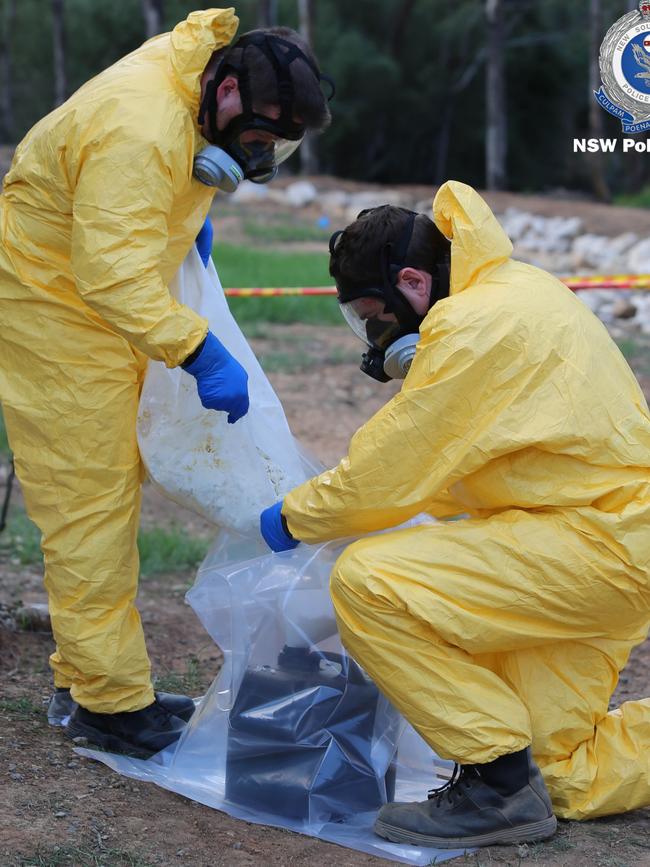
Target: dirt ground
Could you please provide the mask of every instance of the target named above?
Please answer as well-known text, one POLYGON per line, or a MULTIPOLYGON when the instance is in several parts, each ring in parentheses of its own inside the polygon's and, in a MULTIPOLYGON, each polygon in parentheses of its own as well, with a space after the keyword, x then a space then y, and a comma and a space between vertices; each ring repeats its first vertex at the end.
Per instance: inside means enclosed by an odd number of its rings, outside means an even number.
MULTIPOLYGON (((60 730, 48 726, 44 711, 51 689, 46 657, 53 647, 50 634, 19 629, 9 615, 19 602, 44 601, 40 570, 16 566, 6 560, 0 564, 0 611, 5 613, 0 630, 0 667, 2 672, 0 752, 4 794, 0 806, 0 866, 13 867, 20 865, 132 865, 185 865, 189 867, 335 864, 344 867, 387 863, 377 859, 285 831, 239 821, 154 786, 122 779, 104 766, 78 757, 60 730)), ((343 328, 327 331, 327 347, 336 347, 337 364, 321 365, 324 349, 322 333, 309 326, 270 326, 267 338, 252 341, 260 357, 279 348, 298 353, 302 370, 269 375, 285 407, 294 433, 327 465, 345 453, 350 434, 386 400, 396 386, 376 384, 356 370, 357 340, 343 328)), ((216 675, 222 658, 182 598, 194 577, 190 574, 172 574, 142 580, 139 602, 154 669, 163 686, 200 694, 216 675)), ((634 867, 650 864, 650 809, 587 823, 561 823, 557 838, 543 845, 491 849, 450 862, 477 865, 529 863, 546 867, 634 867)), ((180 524, 192 535, 210 535, 209 527, 200 519, 166 501, 147 486, 143 514, 144 526, 180 524)), ((650 643, 638 648, 621 678, 613 703, 646 696, 650 682, 650 643)))
MULTIPOLYGON (((21 629, 14 616, 19 605, 45 601, 40 569, 18 566, 0 552, 0 768, 3 783, 0 804, 0 867, 56 867, 180 865, 187 867, 336 864, 340 867, 357 867, 388 862, 281 830, 244 823, 151 785, 122 779, 104 766, 78 757, 60 730, 48 726, 44 710, 52 688, 46 659, 53 647, 50 633, 21 629)), ((284 405, 293 431, 321 462, 330 466, 345 454, 350 435, 388 399, 397 386, 376 384, 357 370, 361 344, 344 328, 321 331, 309 326, 275 326, 251 342, 261 359, 282 353, 285 363, 269 376, 284 405)), ((194 574, 175 573, 142 580, 138 599, 155 675, 160 688, 200 695, 218 673, 221 655, 183 600, 194 574)), ((587 823, 561 823, 557 838, 543 845, 495 848, 449 862, 479 866, 531 864, 553 867, 650 867, 650 809, 587 823)), ((495 194, 486 198, 499 213, 510 205, 538 214, 583 217, 585 230, 614 236, 630 229, 650 235, 650 212, 601 206, 581 201, 495 194)), ((144 527, 180 525, 190 535, 211 538, 212 530, 203 520, 160 497, 146 485, 143 507, 144 527)), ((620 680, 612 705, 650 694, 650 642, 636 649, 620 680)), ((230 209, 216 225, 220 240, 242 241, 242 216, 230 209)), ((429 187, 399 188, 413 204, 434 195, 429 187)), ((637 371, 647 396, 650 392, 647 351, 637 371)), ((370 188, 349 182, 316 180, 319 186, 348 189, 370 188)), ((317 205, 301 214, 306 224, 319 215, 317 205)), ((258 216, 275 205, 254 205, 258 216)))

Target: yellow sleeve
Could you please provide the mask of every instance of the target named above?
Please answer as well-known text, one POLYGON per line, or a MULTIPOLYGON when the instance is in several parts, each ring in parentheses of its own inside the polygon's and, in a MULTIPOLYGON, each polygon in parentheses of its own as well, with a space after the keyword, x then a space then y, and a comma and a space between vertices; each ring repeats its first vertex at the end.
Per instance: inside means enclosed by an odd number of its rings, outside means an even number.
POLYGON ((171 297, 157 269, 168 242, 168 221, 174 202, 174 183, 172 167, 156 145, 133 137, 113 135, 119 140, 111 142, 108 136, 82 159, 74 193, 71 259, 77 290, 84 301, 118 332, 146 355, 174 367, 181 363, 199 343, 207 331, 207 321, 171 297))
POLYGON ((397 526, 424 511, 442 518, 465 510, 448 492, 455 482, 485 465, 501 449, 509 450, 507 432, 501 429, 500 416, 505 406, 518 400, 521 382, 534 374, 521 368, 525 354, 515 336, 503 334, 480 313, 472 322, 471 309, 454 324, 437 315, 437 324, 421 337, 415 359, 401 391, 352 437, 348 455, 335 467, 291 491, 284 500, 283 513, 294 537, 309 544, 397 526))

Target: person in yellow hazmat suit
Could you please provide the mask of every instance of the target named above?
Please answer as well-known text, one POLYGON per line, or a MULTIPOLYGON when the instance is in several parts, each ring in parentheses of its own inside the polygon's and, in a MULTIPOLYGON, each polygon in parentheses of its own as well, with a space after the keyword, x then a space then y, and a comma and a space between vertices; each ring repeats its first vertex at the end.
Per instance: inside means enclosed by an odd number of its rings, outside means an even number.
POLYGON ((189 251, 207 215, 216 188, 232 192, 244 177, 263 184, 274 176, 278 165, 299 145, 306 129, 323 129, 330 119, 317 62, 296 32, 283 28, 253 31, 235 40, 238 21, 233 8, 194 11, 171 32, 155 37, 84 85, 65 103, 39 122, 18 146, 0 201, 0 392, 9 440, 29 515, 41 532, 47 591, 56 650, 50 660, 59 697, 68 698, 73 711, 66 731, 106 748, 146 756, 176 741, 194 706, 187 697, 154 694, 140 619, 134 603, 138 574, 137 534, 143 471, 136 440, 136 411, 148 358, 184 368, 195 380, 204 407, 226 412, 232 424, 248 410, 247 374, 209 330, 206 320, 171 298, 166 286, 189 251))
POLYGON ((645 399, 629 367, 602 324, 562 283, 542 270, 510 259, 513 247, 483 199, 467 185, 449 181, 434 200, 433 220, 390 206, 371 209, 331 240, 331 265, 344 315, 370 346, 363 366, 378 378, 406 376, 400 391, 352 437, 348 455, 334 468, 303 484, 261 515, 261 533, 274 550, 393 528, 427 512, 437 520, 362 538, 347 547, 332 570, 331 591, 343 643, 437 754, 458 764, 452 780, 421 803, 384 805, 375 824, 376 833, 393 841, 450 848, 539 840, 554 834, 556 818, 583 819, 650 806, 650 699, 631 701, 608 713, 608 702, 632 648, 645 640, 650 623, 650 417, 645 399))

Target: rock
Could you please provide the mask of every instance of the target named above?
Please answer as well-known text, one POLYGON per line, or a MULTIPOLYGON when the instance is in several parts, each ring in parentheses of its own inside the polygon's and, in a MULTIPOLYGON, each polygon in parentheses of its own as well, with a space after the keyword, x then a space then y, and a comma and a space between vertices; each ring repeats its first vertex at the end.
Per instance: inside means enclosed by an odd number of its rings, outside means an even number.
POLYGON ((631 302, 629 298, 621 297, 613 304, 612 313, 613 317, 619 319, 630 319, 635 317, 637 312, 636 306, 631 302))
POLYGON ((383 191, 368 191, 352 194, 346 212, 346 217, 349 222, 356 220, 360 211, 380 206, 386 204, 396 206, 402 205, 402 197, 399 192, 391 190, 383 191))
POLYGON ((565 253, 570 250, 573 239, 578 235, 582 228, 582 223, 579 218, 545 217, 524 212, 512 207, 507 209, 499 219, 502 226, 514 244, 523 249, 551 253, 565 253))
POLYGON ((506 233, 514 244, 520 240, 529 230, 531 223, 531 215, 510 206, 502 215, 498 217, 500 223, 506 233))
POLYGON ((603 290, 580 290, 576 292, 576 296, 598 316, 599 311, 607 302, 608 298, 603 296, 603 290))
POLYGON ((345 211, 349 203, 350 195, 344 191, 340 190, 333 190, 318 194, 318 203, 323 211, 329 213, 333 212, 338 213, 345 211))
POLYGON ((609 240, 609 247, 613 254, 620 256, 627 253, 639 240, 639 236, 633 232, 627 232, 609 240))
POLYGON ((288 185, 285 190, 285 199, 287 203, 294 207, 299 208, 304 207, 314 201, 317 197, 318 193, 314 184, 308 181, 297 181, 288 185))
POLYGON ((417 202, 413 208, 416 212, 424 214, 431 218, 432 214, 433 202, 433 198, 417 202))
POLYGON ((235 192, 229 198, 231 202, 246 203, 259 201, 267 198, 269 192, 266 185, 255 184, 248 180, 244 180, 240 184, 235 192))
POLYGON ((627 261, 630 272, 638 274, 650 274, 650 238, 646 238, 635 245, 627 252, 627 261))
POLYGON ((601 268, 609 260, 614 258, 609 250, 609 238, 593 234, 587 234, 577 237, 574 241, 572 247, 572 252, 573 264, 575 268, 601 268))
POLYGON ((42 632, 52 632, 49 610, 46 603, 32 603, 18 608, 15 614, 15 618, 16 622, 20 628, 27 631, 42 632))

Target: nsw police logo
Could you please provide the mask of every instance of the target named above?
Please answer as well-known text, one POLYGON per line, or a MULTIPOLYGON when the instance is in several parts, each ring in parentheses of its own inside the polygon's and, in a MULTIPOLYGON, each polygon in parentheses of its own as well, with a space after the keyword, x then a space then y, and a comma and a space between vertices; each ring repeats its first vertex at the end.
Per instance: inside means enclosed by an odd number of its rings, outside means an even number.
POLYGON ((639 9, 620 18, 608 31, 602 44, 600 54, 600 68, 603 85, 594 95, 604 109, 621 120, 624 132, 634 134, 650 130, 650 0, 640 0, 639 9))

